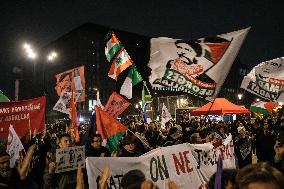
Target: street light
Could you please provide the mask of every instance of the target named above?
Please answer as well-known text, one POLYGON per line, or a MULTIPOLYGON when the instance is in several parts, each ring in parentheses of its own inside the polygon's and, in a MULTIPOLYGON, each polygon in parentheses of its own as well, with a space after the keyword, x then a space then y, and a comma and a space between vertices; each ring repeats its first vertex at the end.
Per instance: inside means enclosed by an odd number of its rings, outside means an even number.
POLYGON ((54 51, 53 51, 49 53, 47 57, 47 60, 50 62, 55 61, 53 60, 57 57, 57 53, 54 51))
MULTIPOLYGON (((46 55, 38 55, 31 44, 26 42, 23 45, 23 47, 26 57, 32 60, 33 60, 33 73, 34 79, 33 79, 35 82, 36 71, 35 64, 36 62, 34 61, 38 58, 44 62, 50 62, 54 62, 55 60, 58 56, 57 52, 53 51, 49 51, 51 52, 47 55, 47 60, 43 61, 44 59, 42 58, 46 55)), ((43 63, 42 67, 43 75, 43 88, 45 94, 45 63, 43 63)))
POLYGON ((27 57, 31 59, 33 59, 37 58, 37 54, 29 43, 24 43, 23 46, 23 50, 24 48, 27 57))
POLYGON ((240 93, 237 95, 239 100, 242 100, 243 94, 240 93))
MULTIPOLYGON (((55 51, 51 51, 47 56, 47 62, 53 63, 51 62, 53 62, 57 59, 58 55, 55 51)), ((45 68, 46 70, 46 66, 47 65, 43 64, 43 90, 45 95, 45 70, 46 72, 45 68)))

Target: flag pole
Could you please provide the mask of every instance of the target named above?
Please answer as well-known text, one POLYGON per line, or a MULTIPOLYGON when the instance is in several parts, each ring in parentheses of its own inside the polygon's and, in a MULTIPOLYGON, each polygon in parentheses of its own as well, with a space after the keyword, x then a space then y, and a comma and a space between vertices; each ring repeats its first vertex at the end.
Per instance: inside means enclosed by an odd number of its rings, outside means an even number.
POLYGON ((204 125, 207 118, 214 103, 216 98, 213 99, 215 100, 213 100, 211 105, 209 109, 206 114, 204 121, 202 121, 200 126, 203 127, 203 125, 204 125))
POLYGON ((151 95, 149 90, 146 84, 146 81, 143 81, 143 85, 145 86, 147 91, 149 95, 151 95))
POLYGON ((29 135, 29 140, 33 139, 32 138, 31 133, 30 120, 30 118, 28 123, 29 135))

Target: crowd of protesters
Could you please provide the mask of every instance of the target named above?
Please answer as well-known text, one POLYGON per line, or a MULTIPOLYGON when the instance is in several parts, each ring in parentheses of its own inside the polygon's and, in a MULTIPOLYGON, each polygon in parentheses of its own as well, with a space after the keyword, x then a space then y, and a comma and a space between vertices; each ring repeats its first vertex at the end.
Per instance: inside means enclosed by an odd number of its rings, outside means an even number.
MULTIPOLYGON (((127 119, 123 120, 124 125, 128 126, 129 130, 121 141, 119 150, 111 153, 103 144, 101 134, 95 133, 87 140, 76 143, 71 138, 66 132, 66 126, 61 122, 47 126, 45 132, 31 136, 30 140, 22 140, 26 150, 22 152, 20 158, 17 162, 15 168, 10 168, 9 159, 5 146, 0 147, 0 188, 40 188, 49 189, 58 188, 62 189, 67 188, 88 188, 87 175, 86 170, 80 167, 74 171, 68 171, 60 173, 55 173, 56 164, 55 149, 62 149, 77 145, 86 145, 85 149, 86 157, 137 157, 155 148, 169 146, 188 142, 194 144, 198 144, 211 142, 215 145, 220 145, 231 133, 233 138, 235 151, 237 170, 224 170, 222 174, 222 188, 234 188, 238 189, 257 188, 272 188, 279 189, 284 188, 284 117, 281 109, 278 114, 261 119, 252 119, 249 117, 240 117, 235 121, 231 123, 217 122, 206 122, 198 118, 186 119, 178 123, 170 120, 163 128, 159 122, 144 123, 140 120, 127 119)), ((147 189, 156 187, 151 181, 147 181, 143 176, 139 177, 139 172, 131 173, 124 174, 121 185, 122 188, 140 188, 147 189)), ((101 173, 100 188, 107 188, 106 182, 110 171, 107 165, 101 173)), ((88 124, 84 124, 80 126, 80 134, 82 139, 88 132, 88 124)), ((180 187, 173 181, 169 181, 168 186, 171 189, 176 189, 180 187)), ((214 174, 208 184, 208 188, 214 188, 214 174)))

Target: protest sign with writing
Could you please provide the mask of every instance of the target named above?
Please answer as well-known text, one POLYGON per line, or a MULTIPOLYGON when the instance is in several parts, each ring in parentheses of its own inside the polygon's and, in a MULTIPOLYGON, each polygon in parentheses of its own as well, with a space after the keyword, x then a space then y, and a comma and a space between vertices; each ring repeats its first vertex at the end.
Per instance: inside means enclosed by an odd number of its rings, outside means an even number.
POLYGON ((78 163, 82 163, 81 164, 83 168, 85 164, 85 146, 74 146, 76 147, 72 147, 61 149, 56 149, 56 162, 57 164, 55 172, 58 173, 72 170, 76 170, 78 166, 78 163))
POLYGON ((108 101, 106 105, 105 106, 104 111, 108 112, 113 118, 117 118, 130 104, 127 100, 125 100, 122 96, 115 92, 113 92, 108 101))
POLYGON ((9 131, 9 125, 13 125, 14 128, 19 137, 21 137, 25 135, 28 128, 32 131, 36 130, 37 132, 41 132, 44 130, 45 120, 45 114, 46 98, 44 97, 40 97, 38 98, 20 101, 8 102, 1 102, 0 105, 0 139, 2 139, 8 137, 9 131))
POLYGON ((111 173, 108 182, 108 188, 119 188, 120 186, 121 180, 124 174, 131 170, 139 170, 144 174, 146 179, 151 180, 160 188, 167 188, 167 183, 169 179, 175 181, 179 185, 181 189, 205 189, 210 176, 216 172, 218 159, 219 155, 222 159, 224 168, 235 168, 234 148, 231 134, 222 145, 216 148, 215 149, 211 143, 199 144, 190 144, 186 143, 167 147, 158 148, 147 153, 142 156, 129 158, 125 157, 107 158, 97 158, 95 157, 87 158, 86 163, 89 184, 90 188, 98 188, 98 183, 101 171, 105 165, 109 165, 111 173))

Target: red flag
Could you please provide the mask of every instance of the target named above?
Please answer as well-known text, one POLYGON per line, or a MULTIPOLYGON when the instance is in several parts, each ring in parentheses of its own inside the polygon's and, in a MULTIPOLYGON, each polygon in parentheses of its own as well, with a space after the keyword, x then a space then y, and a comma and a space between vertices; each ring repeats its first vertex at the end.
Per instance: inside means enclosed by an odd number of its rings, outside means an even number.
POLYGON ((78 121, 77 116, 76 105, 74 99, 74 93, 73 91, 71 96, 70 103, 70 113, 69 117, 71 120, 71 125, 69 127, 69 133, 71 136, 71 138, 75 138, 76 143, 77 142, 81 141, 80 140, 78 129, 78 121))
POLYGON ((127 100, 125 100, 122 96, 115 92, 113 92, 108 101, 104 109, 104 111, 105 111, 110 114, 113 118, 117 118, 130 104, 127 100))
POLYGON ((103 139, 105 139, 118 134, 121 132, 126 131, 129 129, 121 123, 106 112, 99 107, 97 106, 95 107, 96 111, 96 122, 97 130, 101 135, 103 139))

